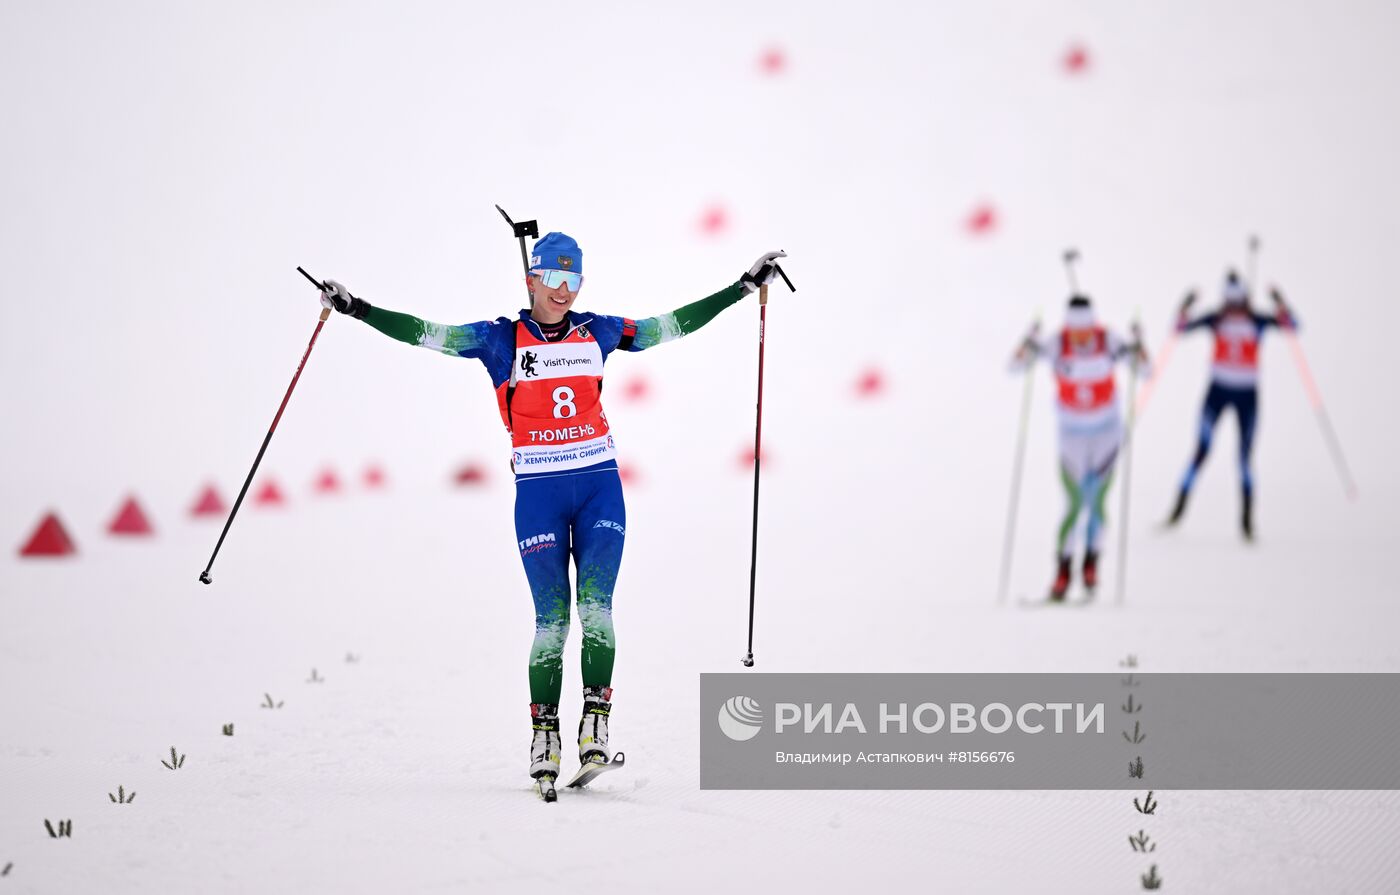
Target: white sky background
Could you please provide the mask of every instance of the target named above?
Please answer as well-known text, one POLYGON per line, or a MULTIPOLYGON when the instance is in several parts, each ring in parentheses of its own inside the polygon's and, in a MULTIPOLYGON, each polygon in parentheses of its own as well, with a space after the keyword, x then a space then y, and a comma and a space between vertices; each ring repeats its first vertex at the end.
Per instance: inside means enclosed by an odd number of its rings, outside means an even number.
MULTIPOLYGON (((331 708, 298 693, 272 751, 343 761, 309 782, 288 768, 283 801, 249 801, 190 844, 179 873, 154 860, 132 882, 201 881, 213 854, 238 881, 276 832, 275 870, 362 885, 394 862, 422 868, 421 884, 533 878, 525 836, 537 820, 518 771, 529 609, 512 535, 506 437, 481 365, 408 349, 345 317, 327 323, 264 463, 294 504, 281 518, 244 509, 207 590, 193 582, 217 533, 182 518, 204 480, 237 490, 314 326, 320 305, 294 267, 340 280, 375 304, 450 323, 513 315, 522 298, 518 249, 491 204, 581 240, 588 280, 578 308, 637 317, 667 311, 730 283, 765 249, 784 247, 799 294, 776 293, 769 310, 759 644, 762 671, 1101 671, 1132 650, 1158 670, 1397 670, 1393 573, 1400 481, 1390 387, 1398 313, 1392 247, 1400 206, 1400 11, 1388 3, 1039 3, 667 6, 660 4, 78 4, 9 2, 0 13, 0 418, 5 422, 0 501, 0 598, 17 601, 0 650, 0 708, 17 730, 4 757, 29 787, 0 830, 28 837, 36 816, 126 779, 145 787, 172 823, 195 817, 170 789, 127 772, 154 762, 145 740, 200 728, 249 690, 302 682, 310 656, 366 650, 364 691, 334 673, 331 708), (1120 330, 1137 308, 1155 348, 1188 285, 1210 306, 1251 231, 1263 237, 1262 277, 1283 287, 1303 321, 1302 339, 1362 492, 1346 502, 1283 339, 1266 336, 1256 470, 1260 540, 1252 553, 1237 547, 1234 419, 1225 419, 1184 531, 1154 537, 1191 449, 1210 347, 1202 335, 1179 343, 1143 421, 1134 454, 1130 612, 1048 618, 992 610, 1020 390, 1004 363, 1036 309, 1056 323, 1066 292, 1059 252, 1079 247, 1081 283, 1120 330), (489 863, 452 877, 452 841, 380 836, 372 814, 418 818, 424 801, 509 857, 515 877, 489 863), (394 488, 382 503, 309 504, 309 481, 325 462, 351 474, 380 459, 394 488), (299 837, 301 814, 330 803, 383 863, 317 866, 336 846, 299 837), (28 564, 13 553, 47 508, 61 513, 81 550, 76 564, 28 564), (142 497, 162 537, 145 555, 100 533, 128 490, 142 497), (338 731, 397 795, 321 797, 359 756, 305 737, 308 729, 338 731), (448 492, 450 471, 474 458, 494 477, 482 491, 448 492), (448 711, 485 676, 484 726, 448 711), (872 364, 890 383, 880 400, 856 401, 852 384, 872 364), (972 238, 962 222, 981 201, 996 206, 999 230, 972 238), (1091 53, 1084 76, 1066 76, 1059 59, 1075 40, 1091 53), (713 203, 728 209, 730 228, 709 236, 697 224, 713 203), (787 53, 786 71, 765 77, 757 62, 769 46, 787 53), (490 805, 462 821, 462 779, 490 805), (365 734, 387 710, 402 742, 365 734), (459 766, 470 741, 487 765, 459 766)), ((1075 891, 1120 891, 1139 870, 1092 794, 718 796, 694 792, 695 672, 737 669, 747 592, 751 482, 736 457, 752 437, 756 312, 749 301, 682 342, 610 362, 607 406, 622 456, 643 478, 628 490, 629 544, 618 593, 620 720, 637 763, 626 798, 596 799, 647 879, 697 842, 728 850, 755 880, 780 882, 771 854, 828 860, 842 848, 876 848, 892 882, 937 840, 943 868, 969 892, 1078 879, 1075 891), (1053 863, 1096 866, 1112 840, 1115 871, 1085 881, 1053 863), (647 375, 651 400, 623 403, 622 384, 647 375)), ((1361 890, 1387 873, 1369 796, 1309 796, 1271 819, 1233 798, 1191 793, 1175 826, 1169 879, 1196 892, 1223 880, 1307 891, 1345 871, 1361 890)), ((1012 595, 1045 588, 1060 505, 1048 373, 1036 383, 1012 595)), ((13 851, 17 871, 83 875, 160 837, 112 819, 82 859, 60 870, 29 840, 13 851)), ((226 799, 232 782, 198 777, 208 799, 226 799)), ((582 868, 593 846, 560 844, 582 868)))

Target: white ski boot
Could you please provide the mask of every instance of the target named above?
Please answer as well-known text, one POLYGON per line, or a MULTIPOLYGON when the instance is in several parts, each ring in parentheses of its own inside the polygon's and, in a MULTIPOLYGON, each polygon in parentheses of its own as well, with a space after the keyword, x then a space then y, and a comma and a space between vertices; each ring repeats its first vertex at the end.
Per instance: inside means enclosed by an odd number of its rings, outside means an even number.
POLYGON ((625 756, 623 752, 611 753, 608 744, 608 723, 611 706, 611 688, 601 687, 585 687, 583 715, 580 722, 578 738, 580 768, 567 784, 568 788, 581 789, 602 773, 619 769, 624 766, 625 756))
POLYGON ((607 764, 612 757, 608 745, 608 723, 611 706, 610 700, 612 689, 603 687, 585 687, 583 712, 578 731, 578 743, 580 763, 585 765, 590 764, 607 764))
POLYGON ((557 796, 554 784, 559 774, 562 749, 562 742, 559 733, 558 704, 531 704, 532 725, 531 760, 529 770, 530 776, 536 780, 538 794, 547 802, 554 802, 557 796))

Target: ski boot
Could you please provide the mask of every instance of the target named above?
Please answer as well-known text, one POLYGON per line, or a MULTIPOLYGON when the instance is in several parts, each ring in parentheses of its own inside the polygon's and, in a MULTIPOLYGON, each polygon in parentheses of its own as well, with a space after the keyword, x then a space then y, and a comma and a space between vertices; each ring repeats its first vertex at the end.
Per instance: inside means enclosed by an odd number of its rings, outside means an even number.
POLYGON ((1098 552, 1091 549, 1086 549, 1082 566, 1082 579, 1085 588, 1091 597, 1097 586, 1097 572, 1098 552))
POLYGON ((594 764, 607 764, 612 757, 608 745, 608 723, 611 706, 610 700, 612 689, 608 687, 585 687, 583 712, 578 731, 579 758, 581 765, 594 764))
POLYGON ((1058 561, 1057 573, 1049 595, 1049 600, 1053 602, 1064 602, 1071 580, 1071 556, 1061 556, 1058 561))
POLYGON ((568 788, 582 789, 603 773, 621 769, 625 763, 625 756, 623 752, 611 753, 608 744, 608 724, 611 706, 610 700, 612 692, 611 687, 589 686, 584 688, 584 699, 583 714, 579 725, 578 740, 580 764, 579 770, 567 784, 568 788))
POLYGON ((558 704, 535 704, 531 703, 532 726, 531 759, 529 770, 530 776, 535 779, 539 795, 545 802, 555 802, 557 795, 554 785, 559 773, 562 744, 559 733, 558 704))
POLYGON ((1243 537, 1248 542, 1253 542, 1254 536, 1252 522, 1252 495, 1246 492, 1243 498, 1241 525, 1243 537))

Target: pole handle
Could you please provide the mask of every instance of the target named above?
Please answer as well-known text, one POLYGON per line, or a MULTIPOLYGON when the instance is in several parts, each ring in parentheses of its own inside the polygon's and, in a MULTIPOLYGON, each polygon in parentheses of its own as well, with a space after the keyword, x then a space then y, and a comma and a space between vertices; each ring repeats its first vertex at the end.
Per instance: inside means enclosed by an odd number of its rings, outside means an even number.
POLYGON ((301 274, 321 291, 325 291, 325 288, 323 284, 311 275, 300 266, 298 266, 297 271, 301 274))
MULTIPOLYGON (((323 284, 311 275, 299 265, 296 270, 300 273, 309 281, 319 289, 324 292, 325 288, 323 284)), ((331 308, 323 308, 319 318, 322 323, 326 321, 330 318, 331 308)))
POLYGON ((766 284, 759 287, 759 302, 761 306, 766 305, 768 301, 768 292, 769 288, 766 284))
POLYGON ((794 293, 797 291, 781 266, 775 264, 775 269, 784 281, 790 292, 794 293))

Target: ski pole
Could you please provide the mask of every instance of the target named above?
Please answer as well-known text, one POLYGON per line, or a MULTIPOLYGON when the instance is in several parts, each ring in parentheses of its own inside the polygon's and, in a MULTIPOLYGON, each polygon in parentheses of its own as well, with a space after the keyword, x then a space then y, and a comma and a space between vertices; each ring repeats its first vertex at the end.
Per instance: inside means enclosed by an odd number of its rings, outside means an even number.
MULTIPOLYGON (((1008 508, 1007 524, 1005 529, 998 592, 998 604, 1003 606, 1007 595, 1015 532, 1029 415, 1030 414, 1035 358, 1033 352, 1025 370, 1011 486, 1008 508)), ((1039 330, 1039 314, 1032 325, 1032 333, 1039 330)))
POLYGON ((1284 330, 1285 334, 1302 381, 1323 432, 1335 467, 1341 479, 1348 499, 1355 500, 1359 494, 1338 438, 1332 425, 1320 392, 1312 374, 1299 340, 1290 330, 1284 330))
MULTIPOLYGON (((1358 492, 1355 482, 1315 380, 1300 342, 1291 329, 1283 328, 1284 333, 1309 400, 1317 417, 1335 467, 1342 481, 1347 498, 1354 501, 1357 497, 1358 492)), ((1247 242, 1251 289, 1253 288, 1260 245, 1258 235, 1250 235, 1247 242)))
MULTIPOLYGON (((768 287, 765 283, 759 287, 759 302, 760 308, 756 419, 754 458, 754 499, 751 554, 750 590, 747 651, 741 662, 746 668, 754 665, 753 651, 753 639, 756 587, 756 572, 758 537, 761 441, 761 429, 764 373, 764 349, 766 322, 766 306, 768 298, 768 287)), ((796 291, 790 280, 780 266, 774 266, 792 293, 796 291)))
MULTIPOLYGON (((211 569, 248 490, 255 474, 297 383, 318 336, 330 314, 331 308, 323 308, 304 354, 298 366, 235 502, 206 567, 199 575, 199 580, 206 585, 212 584, 211 569)), ((299 266, 297 270, 320 290, 324 291, 323 285, 299 266)))
POLYGON ((1252 234, 1247 238, 1247 259, 1248 287, 1250 292, 1254 293, 1256 282, 1259 251, 1261 247, 1261 242, 1258 235, 1252 234))
POLYGON ((1133 330, 1137 337, 1132 348, 1133 354, 1129 369, 1129 377, 1127 403, 1128 411, 1123 444, 1123 476, 1118 546, 1116 606, 1122 607, 1125 597, 1127 551, 1129 524, 1132 450, 1137 410, 1135 399, 1138 363, 1142 354, 1140 325, 1135 315, 1133 330))
POLYGON ((1073 248, 1069 248, 1064 251, 1062 256, 1064 263, 1072 294, 1076 295, 1079 294, 1079 290, 1075 273, 1074 265, 1079 258, 1079 253, 1077 249, 1073 248))
MULTIPOLYGON (((1173 325, 1157 355, 1158 361, 1155 368, 1146 379, 1137 400, 1134 410, 1136 418, 1141 418, 1155 390, 1156 384, 1165 370, 1180 336, 1180 332, 1177 321, 1173 321, 1173 325)), ((1196 299, 1196 292, 1191 290, 1177 312, 1177 320, 1187 316, 1190 308, 1196 299)))

